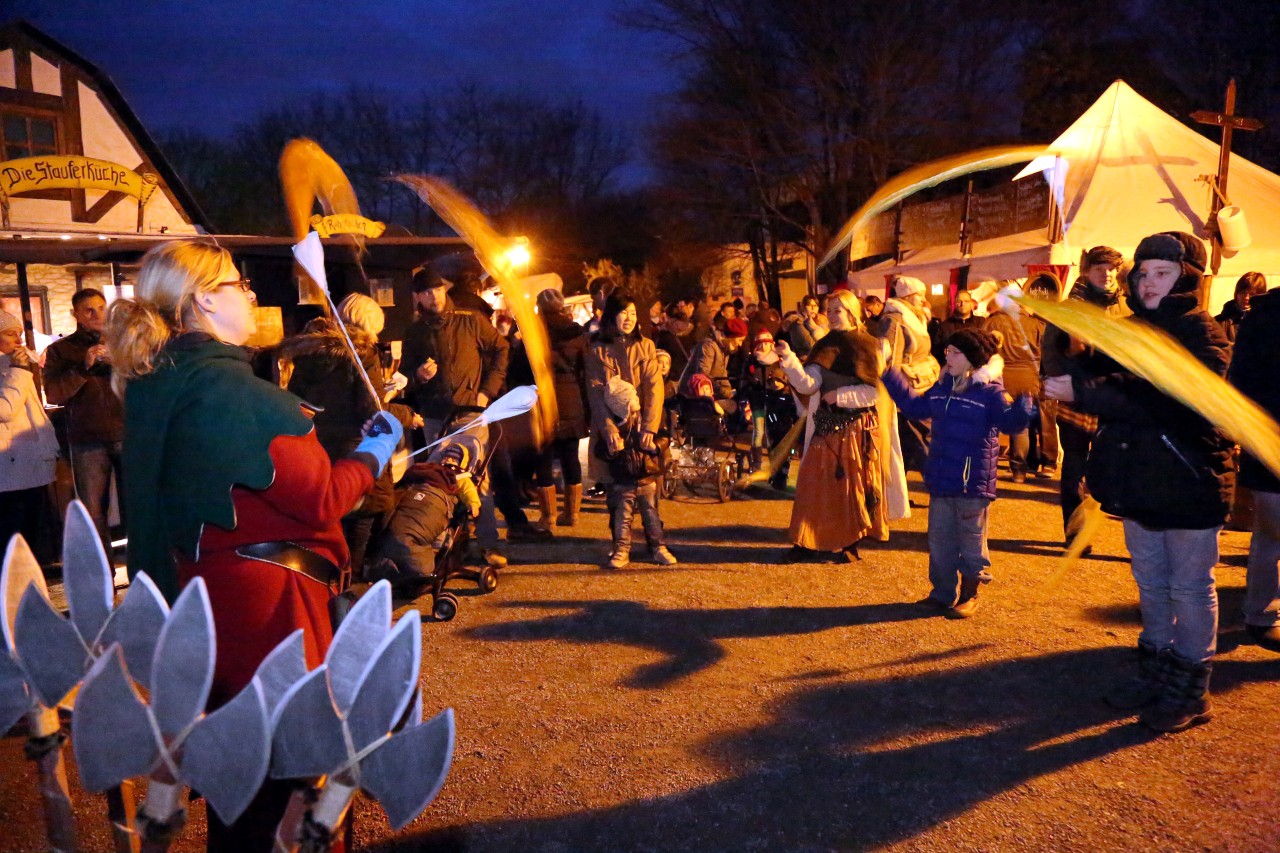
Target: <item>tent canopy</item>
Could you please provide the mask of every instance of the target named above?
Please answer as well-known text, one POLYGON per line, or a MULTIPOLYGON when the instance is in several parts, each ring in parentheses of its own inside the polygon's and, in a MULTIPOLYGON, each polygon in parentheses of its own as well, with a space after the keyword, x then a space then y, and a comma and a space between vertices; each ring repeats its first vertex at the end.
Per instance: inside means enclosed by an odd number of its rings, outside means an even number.
MULTIPOLYGON (((1130 257, 1144 235, 1176 229, 1207 239, 1205 222, 1211 206, 1211 187, 1204 177, 1216 175, 1220 146, 1153 105, 1119 79, 1051 145, 1034 165, 1043 169, 1063 212, 1064 240, 1050 244, 1048 230, 1007 236, 975 245, 968 259, 961 255, 958 243, 905 254, 901 263, 886 262, 851 275, 860 286, 883 287, 884 276, 898 272, 919 277, 930 283, 945 283, 950 269, 939 279, 941 267, 971 264, 971 272, 999 278, 1026 276, 1026 264, 1077 265, 1082 252, 1096 245, 1109 245, 1130 257)), ((1280 285, 1280 236, 1271 225, 1280 221, 1280 177, 1238 156, 1231 156, 1228 199, 1246 213, 1254 243, 1231 257, 1225 255, 1210 295, 1210 307, 1215 310, 1231 298, 1236 278, 1248 271, 1260 271, 1280 285)))

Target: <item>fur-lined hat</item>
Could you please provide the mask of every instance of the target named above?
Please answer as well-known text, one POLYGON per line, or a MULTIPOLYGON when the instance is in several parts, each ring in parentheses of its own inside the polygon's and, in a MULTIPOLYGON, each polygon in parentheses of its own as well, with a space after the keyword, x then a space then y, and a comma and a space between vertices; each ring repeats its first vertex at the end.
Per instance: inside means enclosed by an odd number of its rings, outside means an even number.
POLYGON ((1137 278, 1142 262, 1148 260, 1161 260, 1179 263, 1183 272, 1169 293, 1184 293, 1195 292, 1199 287, 1206 269, 1207 255, 1203 242, 1193 235, 1185 232, 1168 231, 1150 235, 1142 240, 1135 251, 1133 266, 1129 273, 1130 291, 1136 292, 1137 278))

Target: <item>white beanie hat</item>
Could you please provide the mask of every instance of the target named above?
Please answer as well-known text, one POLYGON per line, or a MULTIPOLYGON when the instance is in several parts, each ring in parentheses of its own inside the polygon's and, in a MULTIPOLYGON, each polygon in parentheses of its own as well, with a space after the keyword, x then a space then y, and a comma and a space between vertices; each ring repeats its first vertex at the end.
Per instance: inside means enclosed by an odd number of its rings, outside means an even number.
POLYGON ((605 391, 605 403, 611 414, 620 419, 626 419, 634 412, 639 412, 640 408, 638 396, 635 387, 615 374, 609 378, 605 391))
POLYGON ((902 275, 896 275, 893 281, 893 292, 895 297, 899 298, 903 298, 916 293, 923 295, 927 292, 926 286, 922 280, 914 277, 902 275))
POLYGON ((23 329, 23 323, 19 318, 0 309, 0 333, 12 329, 23 329))

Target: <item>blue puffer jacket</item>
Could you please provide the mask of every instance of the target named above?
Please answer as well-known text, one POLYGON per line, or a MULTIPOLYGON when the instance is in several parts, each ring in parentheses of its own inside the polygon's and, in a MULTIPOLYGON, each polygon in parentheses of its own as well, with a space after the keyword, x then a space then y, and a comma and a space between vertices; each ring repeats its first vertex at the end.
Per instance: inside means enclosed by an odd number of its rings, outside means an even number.
POLYGON ((1033 403, 1029 395, 1022 395, 1012 407, 1006 401, 1002 384, 997 380, 988 383, 974 383, 961 392, 952 392, 953 378, 944 372, 936 384, 923 393, 912 392, 907 378, 896 369, 889 369, 883 376, 885 387, 901 412, 911 419, 932 419, 930 446, 924 476, 930 495, 944 497, 981 497, 994 500, 996 496, 997 462, 999 453, 998 432, 1017 432, 1026 427, 1033 410, 1033 403))

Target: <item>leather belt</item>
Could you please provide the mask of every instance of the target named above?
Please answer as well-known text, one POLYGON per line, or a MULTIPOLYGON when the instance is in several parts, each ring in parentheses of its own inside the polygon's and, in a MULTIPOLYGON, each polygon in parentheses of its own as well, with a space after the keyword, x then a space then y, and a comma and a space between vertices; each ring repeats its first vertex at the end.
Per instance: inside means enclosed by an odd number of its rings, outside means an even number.
POLYGON ((341 592, 345 588, 344 577, 345 573, 334 563, 315 552, 291 542, 283 541, 277 541, 242 545, 236 548, 236 554, 242 557, 272 564, 303 575, 328 587, 335 593, 341 592))

